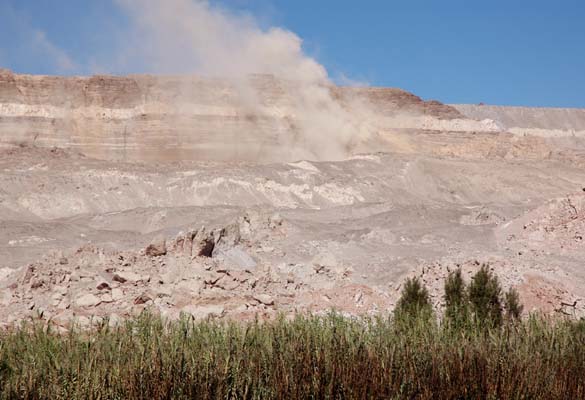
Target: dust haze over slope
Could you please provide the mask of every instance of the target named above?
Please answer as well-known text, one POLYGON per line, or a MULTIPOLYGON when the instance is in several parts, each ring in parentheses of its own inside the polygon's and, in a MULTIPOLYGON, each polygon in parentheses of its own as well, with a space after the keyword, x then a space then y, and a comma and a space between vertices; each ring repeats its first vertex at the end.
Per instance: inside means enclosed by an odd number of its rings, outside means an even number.
POLYGON ((369 111, 366 105, 353 101, 351 114, 332 98, 329 88, 332 84, 324 67, 303 52, 301 39, 291 31, 273 27, 263 31, 251 16, 237 15, 204 1, 178 0, 165 1, 159 0, 118 0, 132 22, 131 36, 139 41, 130 41, 132 48, 128 53, 136 56, 152 70, 158 73, 174 73, 179 72, 229 80, 236 88, 241 106, 250 113, 261 117, 265 112, 257 89, 250 80, 253 74, 270 75, 292 83, 293 90, 290 94, 290 118, 294 120, 294 135, 284 134, 277 139, 282 145, 293 149, 299 145, 316 159, 339 159, 347 156, 358 143, 366 139, 374 132, 368 121, 369 111))
POLYGON ((396 89, 338 88, 329 79, 326 69, 303 51, 301 39, 292 32, 279 28, 261 29, 252 16, 236 14, 205 1, 185 0, 120 0, 116 2, 128 16, 129 26, 119 36, 108 59, 99 61, 102 70, 137 67, 167 76, 147 76, 68 78, 61 79, 20 76, 0 72, 0 87, 4 100, 0 112, 5 118, 3 144, 28 143, 78 148, 82 152, 97 158, 142 161, 159 161, 199 159, 218 161, 342 160, 354 154, 404 146, 403 139, 391 135, 389 128, 419 125, 444 124, 436 119, 461 117, 457 110, 436 102, 424 102, 408 93, 396 89))
MULTIPOLYGON (((0 146, 33 144, 40 147, 74 148, 86 155, 102 159, 136 161, 176 161, 185 160, 274 162, 279 161, 343 159, 352 154, 396 148, 404 145, 405 139, 396 134, 403 128, 444 129, 484 129, 482 122, 457 120, 460 115, 455 109, 437 102, 426 102, 414 95, 399 89, 326 87, 328 97, 334 99, 336 107, 350 114, 363 115, 355 104, 366 104, 371 117, 366 122, 376 127, 377 133, 367 138, 352 135, 342 152, 330 152, 341 144, 338 137, 316 135, 313 141, 302 135, 302 116, 295 105, 298 88, 294 81, 285 81, 269 75, 251 75, 247 82, 254 90, 259 109, 254 110, 243 104, 239 87, 229 80, 188 76, 162 76, 142 75, 126 76, 60 77, 20 75, 0 70, 0 146)), ((330 114, 323 110, 321 121, 325 123, 330 114)))

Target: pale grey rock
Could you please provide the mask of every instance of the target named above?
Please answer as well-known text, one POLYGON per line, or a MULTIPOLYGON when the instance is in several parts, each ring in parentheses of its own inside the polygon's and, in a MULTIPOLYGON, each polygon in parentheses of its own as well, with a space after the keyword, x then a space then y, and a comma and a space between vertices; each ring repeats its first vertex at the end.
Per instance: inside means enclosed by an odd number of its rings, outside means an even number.
POLYGON ((63 298, 59 303, 57 306, 57 309, 60 310, 66 310, 70 308, 71 307, 71 303, 70 302, 67 298, 63 298))
POLYGON ((93 294, 89 293, 76 297, 75 301, 75 305, 78 307, 86 308, 90 307, 94 307, 100 304, 101 303, 101 299, 93 294))
POLYGON ((114 301, 118 301, 123 299, 124 298, 124 294, 121 288, 113 288, 111 292, 112 300, 114 301))
POLYGON ((89 316, 79 315, 81 316, 76 316, 73 318, 74 326, 84 330, 90 328, 92 325, 92 318, 88 317, 89 316))
POLYGON ((123 323, 123 319, 117 314, 116 313, 112 313, 107 316, 108 324, 108 325, 110 328, 114 328, 119 326, 123 323))
POLYGON ((330 252, 326 251, 318 254, 313 260, 314 269, 318 273, 327 272, 338 267, 338 262, 335 256, 330 252))
MULTIPOLYGON (((178 290, 189 293, 193 296, 199 295, 206 284, 209 285, 214 285, 219 280, 219 276, 218 279, 213 280, 213 278, 210 283, 204 283, 204 281, 200 279, 194 279, 184 280, 178 283, 175 287, 178 290)), ((171 292, 172 294, 172 289, 171 292)))
POLYGON ((181 309, 181 313, 182 312, 191 316, 196 320, 202 320, 212 318, 220 318, 225 314, 225 310, 224 306, 220 305, 187 305, 181 309))
POLYGON ((109 293, 105 293, 101 295, 100 296, 101 302, 104 303, 110 303, 114 301, 112 295, 109 293))
POLYGON ((255 300, 262 304, 269 306, 274 305, 275 302, 273 297, 267 294, 255 294, 253 297, 255 300))
POLYGON ((269 217, 269 226, 271 229, 275 229, 282 226, 284 222, 283 218, 282 217, 279 213, 275 213, 269 217))
POLYGON ((170 297, 172 294, 172 290, 170 285, 163 285, 154 290, 156 291, 156 295, 158 298, 163 297, 170 297))
POLYGON ((0 306, 8 306, 12 301, 12 294, 10 290, 7 290, 5 289, 0 291, 0 306))
POLYGON ((232 265, 245 270, 250 269, 254 269, 257 265, 256 261, 244 250, 240 246, 236 247, 229 248, 219 251, 217 255, 213 255, 221 261, 228 264, 228 265, 232 265))

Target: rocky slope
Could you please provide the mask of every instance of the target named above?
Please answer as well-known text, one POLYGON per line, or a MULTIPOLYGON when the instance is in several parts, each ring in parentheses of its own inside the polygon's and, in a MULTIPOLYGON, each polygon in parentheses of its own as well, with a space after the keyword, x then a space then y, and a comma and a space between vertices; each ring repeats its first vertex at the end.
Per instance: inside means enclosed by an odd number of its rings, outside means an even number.
MULTIPOLYGON (((135 77, 54 78, 1 74, 0 103, 0 187, 0 321, 6 326, 27 318, 40 318, 62 328, 73 318, 88 325, 90 318, 112 317, 112 322, 149 308, 173 319, 183 312, 198 318, 239 318, 270 317, 283 312, 325 312, 333 307, 348 314, 381 313, 392 310, 405 277, 416 275, 424 280, 440 310, 442 277, 459 266, 468 277, 486 262, 499 274, 504 287, 517 286, 527 310, 574 316, 585 315, 585 251, 583 245, 585 213, 585 158, 580 140, 514 132, 507 123, 505 108, 487 118, 458 106, 466 118, 453 108, 394 89, 359 88, 329 88, 332 97, 347 111, 369 102, 367 117, 377 133, 360 152, 357 147, 341 160, 293 160, 286 144, 274 140, 261 154, 249 151, 276 130, 294 136, 294 114, 287 114, 290 89, 266 76, 255 80, 266 108, 246 114, 232 87, 222 82, 189 78, 186 92, 185 78, 135 77), (239 152, 226 151, 227 136, 238 133, 238 137, 239 152)), ((563 119, 542 121, 538 114, 523 113, 525 129, 564 129, 563 119)))
POLYGON ((23 318, 42 317, 62 326, 73 316, 87 323, 90 317, 114 316, 115 321, 148 307, 174 318, 184 311, 198 318, 210 316, 241 318, 274 315, 278 312, 324 312, 332 308, 352 314, 387 312, 395 304, 403 278, 419 274, 430 288, 436 304, 440 309, 442 277, 460 264, 469 275, 487 261, 500 276, 505 287, 517 285, 528 310, 585 314, 585 275, 581 267, 585 259, 582 243, 583 195, 579 195, 584 179, 582 168, 553 159, 510 158, 491 155, 491 159, 400 153, 362 155, 340 162, 302 162, 271 164, 171 163, 152 165, 98 161, 60 150, 21 148, 2 152, 0 167, 0 256, 3 261, 0 270, 0 316, 7 325, 23 318), (562 308, 577 301, 575 308, 562 308))

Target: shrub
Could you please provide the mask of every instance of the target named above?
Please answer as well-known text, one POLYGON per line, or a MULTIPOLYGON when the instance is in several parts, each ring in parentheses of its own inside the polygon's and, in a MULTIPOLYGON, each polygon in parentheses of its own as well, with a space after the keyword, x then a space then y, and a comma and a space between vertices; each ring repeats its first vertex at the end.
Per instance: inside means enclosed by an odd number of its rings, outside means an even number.
POLYGON ((450 272, 445 282, 444 287, 445 313, 445 322, 452 327, 460 327, 468 320, 468 301, 465 283, 463 279, 461 269, 457 269, 456 271, 450 272))
POLYGON ((510 321, 515 320, 519 320, 521 316, 523 310, 523 306, 520 302, 518 293, 516 289, 512 288, 505 293, 504 300, 504 306, 506 313, 506 319, 510 321))
POLYGON ((475 322, 483 326, 489 326, 496 327, 501 326, 502 322, 501 289, 498 279, 489 269, 485 263, 476 274, 472 278, 472 282, 470 283, 468 292, 471 309, 475 322))
POLYGON ((433 314, 432 307, 428 291, 417 277, 407 279, 402 290, 400 298, 394 311, 395 320, 400 321, 407 319, 411 321, 423 319, 424 320, 429 320, 433 314))

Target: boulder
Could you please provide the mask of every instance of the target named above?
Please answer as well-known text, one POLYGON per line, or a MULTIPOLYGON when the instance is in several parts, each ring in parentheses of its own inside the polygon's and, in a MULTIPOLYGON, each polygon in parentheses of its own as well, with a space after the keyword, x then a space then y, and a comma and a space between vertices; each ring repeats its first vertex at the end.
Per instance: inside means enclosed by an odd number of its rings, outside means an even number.
POLYGON ((201 278, 203 282, 206 286, 214 286, 223 276, 223 274, 211 271, 207 271, 201 274, 201 278))
POLYGON ((222 317, 225 313, 225 308, 221 305, 187 305, 181 309, 181 312, 190 315, 193 319, 198 320, 213 318, 218 318, 222 317))
POLYGON ((175 252, 181 254, 191 255, 192 247, 192 242, 196 232, 192 231, 186 232, 186 233, 182 231, 177 234, 170 248, 175 252))
POLYGON ((88 307, 93 307, 98 305, 102 302, 101 301, 98 297, 90 293, 87 293, 75 299, 75 304, 76 306, 85 308, 88 307))
POLYGON ((282 226, 284 221, 282 217, 279 213, 276 213, 271 216, 270 216, 268 220, 268 224, 271 229, 275 229, 282 226))
POLYGON ((241 239, 240 227, 239 223, 235 222, 218 231, 216 247, 225 248, 230 248, 240 243, 241 239))
POLYGON ((273 297, 267 294, 257 294, 253 296, 254 299, 260 303, 269 306, 274 305, 274 301, 273 297))
POLYGON ((45 283, 44 280, 40 279, 33 279, 31 282, 31 289, 37 289, 43 287, 44 283, 45 283))
POLYGON ((192 249, 191 253, 193 256, 206 257, 212 257, 213 251, 215 247, 216 242, 216 238, 213 232, 207 232, 204 226, 201 229, 197 231, 192 241, 192 249))
POLYGON ((158 282, 162 281, 162 283, 166 285, 170 284, 174 284, 182 280, 186 275, 190 276, 192 273, 192 268, 195 269, 189 264, 186 265, 182 262, 178 262, 176 258, 173 257, 168 259, 168 263, 162 271, 158 277, 158 282))
POLYGON ((123 324, 123 320, 118 314, 112 313, 107 318, 108 325, 110 328, 114 328, 123 324))
POLYGON ((104 280, 99 280, 96 285, 97 290, 110 290, 111 288, 108 282, 104 280))
POLYGON ((221 261, 242 270, 250 270, 254 269, 257 265, 256 261, 242 248, 239 246, 218 250, 216 257, 221 261))
POLYGON ((320 253, 314 258, 312 262, 314 271, 317 274, 324 274, 329 277, 332 278, 338 277, 344 273, 345 269, 344 267, 331 252, 325 251, 320 253))
POLYGON ((135 298, 134 300, 134 304, 137 305, 144 304, 150 301, 152 301, 152 299, 149 294, 143 293, 142 294, 135 298))
POLYGON ((122 283, 128 283, 147 282, 151 279, 150 278, 149 276, 144 276, 128 271, 121 271, 114 274, 112 279, 117 282, 122 283))
POLYGON ((145 252, 146 255, 152 257, 157 257, 162 256, 167 254, 166 242, 165 238, 161 237, 157 237, 146 247, 145 252))
POLYGON ((123 299, 124 295, 123 291, 119 288, 114 288, 111 293, 112 299, 114 301, 118 301, 122 299, 123 299))
POLYGON ((101 302, 104 303, 111 303, 113 302, 113 298, 111 294, 107 292, 105 294, 101 295, 101 302))

